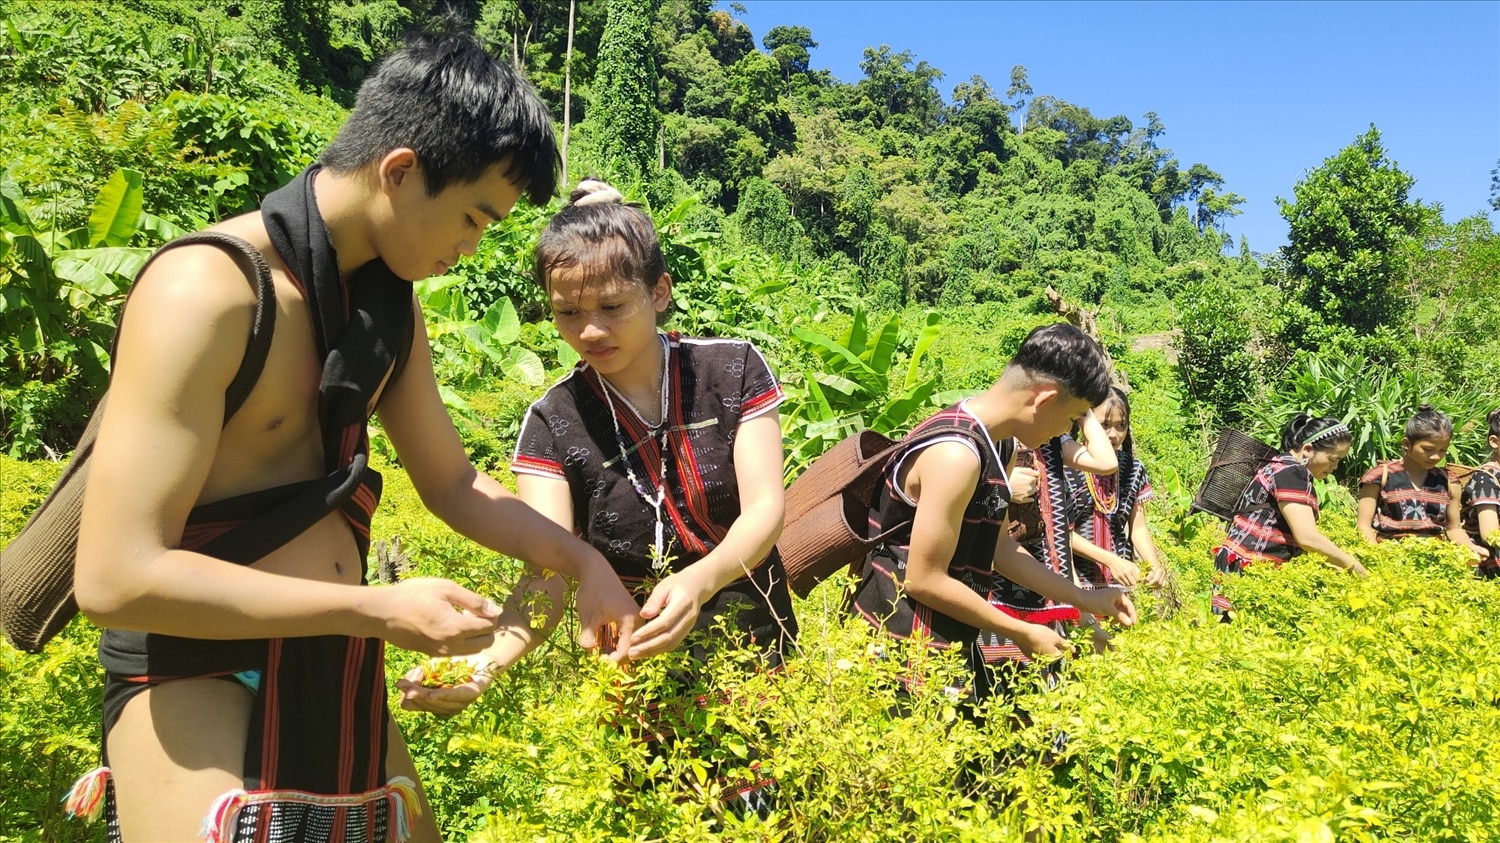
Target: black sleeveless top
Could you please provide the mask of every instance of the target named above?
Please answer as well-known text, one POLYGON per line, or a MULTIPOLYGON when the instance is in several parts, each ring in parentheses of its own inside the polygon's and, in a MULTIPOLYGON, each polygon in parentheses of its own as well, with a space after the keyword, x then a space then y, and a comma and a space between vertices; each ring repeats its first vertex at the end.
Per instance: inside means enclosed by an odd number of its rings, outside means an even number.
POLYGON ((975 640, 979 630, 912 599, 903 589, 911 538, 911 524, 917 508, 896 485, 903 462, 922 448, 944 441, 962 441, 976 450, 980 464, 980 478, 966 508, 948 573, 981 597, 989 597, 994 549, 1003 529, 1010 495, 1005 466, 1013 451, 1013 439, 997 448, 983 424, 960 403, 940 411, 913 430, 908 438, 945 428, 955 431, 952 437, 939 436, 897 453, 886 470, 883 485, 877 488, 869 513, 870 536, 905 525, 866 558, 861 582, 853 598, 853 609, 873 625, 901 638, 920 632, 936 647, 965 646, 975 640))

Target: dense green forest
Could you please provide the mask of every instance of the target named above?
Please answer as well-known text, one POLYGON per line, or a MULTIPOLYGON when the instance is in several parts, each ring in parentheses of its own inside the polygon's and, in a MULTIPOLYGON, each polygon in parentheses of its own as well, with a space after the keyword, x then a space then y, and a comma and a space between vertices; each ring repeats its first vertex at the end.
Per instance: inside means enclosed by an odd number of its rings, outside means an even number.
MULTIPOLYGON (((1132 393, 1136 445, 1157 483, 1151 519, 1178 573, 1174 590, 1141 598, 1150 618, 1105 658, 1079 661, 1061 690, 1024 697, 1037 725, 997 737, 958 723, 939 693, 893 721, 862 630, 842 625, 836 582, 801 603, 806 653, 776 688, 720 664, 710 679, 772 703, 726 707, 696 729, 724 738, 669 758, 672 786, 632 790, 650 761, 595 726, 611 678, 560 634, 470 711, 450 721, 402 715, 444 829, 451 839, 1006 839, 1028 828, 1057 840, 1485 840, 1500 834, 1491 735, 1500 665, 1483 633, 1500 602, 1446 546, 1362 549, 1375 578, 1354 584, 1307 562, 1246 580, 1236 601, 1252 608, 1232 630, 1206 622, 1210 549, 1221 528, 1188 507, 1219 426, 1237 426, 1267 439, 1296 411, 1342 416, 1356 433, 1342 482, 1396 452, 1405 418, 1427 401, 1455 420, 1454 461, 1481 463, 1500 364, 1500 242, 1486 216, 1452 219, 1411 193, 1415 179, 1387 155, 1377 126, 1350 126, 1349 143, 1279 190, 1289 245, 1263 254, 1223 233, 1242 201, 1209 163, 1181 161, 1167 145, 1171 115, 1102 116, 1053 96, 1023 68, 952 83, 926 59, 872 44, 854 81, 816 70, 817 32, 786 25, 758 34, 709 0, 114 0, 106 4, 0 0, 0 444, 0 540, 9 539, 46 490, 107 382, 110 338, 129 282, 153 248, 177 234, 247 210, 312 160, 333 135, 371 63, 409 31, 447 14, 525 72, 555 113, 568 181, 598 173, 651 207, 677 287, 672 326, 689 334, 749 337, 764 349, 790 396, 781 410, 790 474, 857 427, 898 433, 957 397, 988 385, 1031 327, 1066 317, 1096 332, 1132 393), (705 817, 694 757, 743 747, 745 735, 773 735, 787 811, 776 823, 705 817), (984 757, 986 766, 968 789, 952 787, 953 774, 984 757), (1042 757, 1058 730, 1073 736, 1063 759, 1042 757), (896 355, 872 355, 868 337, 893 336, 896 355)), ((522 412, 574 359, 546 317, 528 267, 532 243, 555 204, 519 207, 450 275, 418 284, 444 396, 475 463, 503 478, 522 412)), ((40 657, 0 648, 0 841, 94 839, 99 830, 61 820, 56 799, 95 760, 98 704, 95 632, 79 620, 40 657)), ((474 551, 426 516, 378 434, 393 501, 376 535, 421 570, 500 594, 515 581, 516 563, 474 551)), ((1354 546, 1350 492, 1328 484, 1324 518, 1354 546)))

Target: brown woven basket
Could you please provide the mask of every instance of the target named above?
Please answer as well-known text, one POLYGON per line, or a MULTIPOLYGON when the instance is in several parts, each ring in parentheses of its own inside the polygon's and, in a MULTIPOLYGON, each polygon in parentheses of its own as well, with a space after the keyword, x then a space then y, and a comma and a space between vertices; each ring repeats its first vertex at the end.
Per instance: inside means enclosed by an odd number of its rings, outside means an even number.
POLYGON ((1247 486, 1261 468, 1278 454, 1276 450, 1234 428, 1222 428, 1207 473, 1192 501, 1192 509, 1212 514, 1225 520, 1231 520, 1247 486))
POLYGON ((35 654, 79 612, 73 593, 74 558, 78 537, 81 506, 89 469, 89 458, 105 404, 102 399, 84 433, 75 452, 52 491, 12 542, 0 554, 0 625, 7 639, 15 648, 35 654))
POLYGON ((876 542, 867 537, 870 501, 895 442, 868 428, 843 440, 821 456, 786 491, 786 525, 777 544, 792 590, 804 598, 817 584, 839 569, 852 569, 876 542))

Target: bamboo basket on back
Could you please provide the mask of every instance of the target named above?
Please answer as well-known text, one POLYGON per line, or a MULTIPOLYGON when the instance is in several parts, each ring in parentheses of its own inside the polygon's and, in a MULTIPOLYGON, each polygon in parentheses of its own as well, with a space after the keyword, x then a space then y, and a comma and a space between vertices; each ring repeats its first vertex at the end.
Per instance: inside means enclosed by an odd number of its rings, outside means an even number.
POLYGON ((1223 428, 1220 432, 1207 472, 1194 497, 1191 505, 1193 510, 1209 513, 1227 521, 1231 520, 1245 490, 1257 472, 1278 454, 1276 450, 1234 428, 1223 428))

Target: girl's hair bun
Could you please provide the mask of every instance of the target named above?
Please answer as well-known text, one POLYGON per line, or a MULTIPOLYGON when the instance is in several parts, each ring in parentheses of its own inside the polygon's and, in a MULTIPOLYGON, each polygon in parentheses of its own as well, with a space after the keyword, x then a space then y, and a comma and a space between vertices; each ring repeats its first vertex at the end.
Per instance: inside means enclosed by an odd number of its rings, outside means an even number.
POLYGON ((569 195, 570 205, 579 206, 609 204, 624 204, 624 197, 618 190, 603 180, 591 177, 583 179, 569 195))

